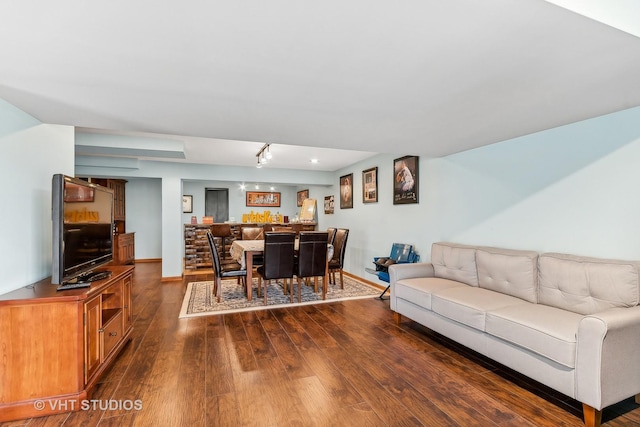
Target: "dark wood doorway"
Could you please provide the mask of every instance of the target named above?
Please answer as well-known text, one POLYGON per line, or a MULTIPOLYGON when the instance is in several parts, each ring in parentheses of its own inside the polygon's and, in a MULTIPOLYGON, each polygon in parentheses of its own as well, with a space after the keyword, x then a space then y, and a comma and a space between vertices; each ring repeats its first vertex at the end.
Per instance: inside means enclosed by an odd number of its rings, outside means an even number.
POLYGON ((224 188, 205 188, 205 216, 213 216, 214 222, 219 223, 226 222, 229 218, 229 196, 228 189, 224 188))

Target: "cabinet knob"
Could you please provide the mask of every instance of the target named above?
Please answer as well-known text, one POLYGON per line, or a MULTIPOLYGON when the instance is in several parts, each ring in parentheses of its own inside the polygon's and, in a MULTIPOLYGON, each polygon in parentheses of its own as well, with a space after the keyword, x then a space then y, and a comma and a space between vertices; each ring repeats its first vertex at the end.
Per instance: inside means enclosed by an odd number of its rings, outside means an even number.
POLYGON ((110 332, 109 335, 110 336, 114 337, 117 336, 117 332, 110 332))

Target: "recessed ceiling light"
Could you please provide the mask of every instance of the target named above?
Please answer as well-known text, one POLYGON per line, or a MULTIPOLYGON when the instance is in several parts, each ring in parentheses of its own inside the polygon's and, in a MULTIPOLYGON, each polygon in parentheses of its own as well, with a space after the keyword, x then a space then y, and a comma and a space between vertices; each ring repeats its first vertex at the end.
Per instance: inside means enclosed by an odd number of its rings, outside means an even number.
POLYGON ((313 163, 317 163, 320 161, 316 158, 313 158, 309 160, 311 161, 309 162, 313 163))

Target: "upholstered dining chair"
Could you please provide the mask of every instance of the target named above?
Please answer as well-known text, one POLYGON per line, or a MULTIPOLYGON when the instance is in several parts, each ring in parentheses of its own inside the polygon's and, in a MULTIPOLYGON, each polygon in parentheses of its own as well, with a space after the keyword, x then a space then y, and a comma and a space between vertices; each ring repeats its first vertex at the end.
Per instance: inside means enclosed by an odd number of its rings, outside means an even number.
POLYGON ((318 293, 318 277, 323 277, 323 297, 326 293, 328 283, 326 283, 327 256, 328 236, 328 232, 314 231, 301 231, 299 235, 299 242, 298 253, 295 259, 295 274, 297 278, 298 286, 298 301, 301 302, 301 280, 313 277, 314 281, 314 292, 318 293))
POLYGON ((254 226, 256 227, 242 227, 241 232, 242 236, 242 240, 262 240, 264 239, 264 235, 263 228, 258 226, 254 226))
POLYGON ((213 234, 208 230, 207 236, 212 258, 214 281, 214 294, 216 297, 216 301, 219 303, 221 299, 221 278, 236 277, 242 280, 246 287, 252 285, 246 283, 246 271, 241 268, 240 264, 234 262, 234 263, 221 264, 219 254, 215 244, 213 234))
POLYGON ((333 244, 333 240, 334 240, 337 229, 334 227, 329 227, 327 228, 328 238, 328 242, 329 244, 333 244))
POLYGON ((222 259, 226 259, 226 254, 231 240, 233 240, 233 235, 230 224, 222 223, 215 223, 211 225, 211 233, 214 238, 221 238, 222 255, 222 259))
POLYGON ((343 279, 343 268, 349 229, 337 228, 333 243, 334 250, 332 259, 329 262, 329 271, 335 285, 335 273, 339 271, 339 275, 341 284, 341 288, 344 288, 343 279))
MULTIPOLYGON (((294 269, 295 234, 290 232, 266 232, 264 241, 263 264, 256 269, 258 276, 258 286, 261 287, 264 278, 264 304, 267 305, 267 281, 274 279, 293 279, 294 269)), ((290 302, 293 302, 293 284, 290 288, 290 302)))

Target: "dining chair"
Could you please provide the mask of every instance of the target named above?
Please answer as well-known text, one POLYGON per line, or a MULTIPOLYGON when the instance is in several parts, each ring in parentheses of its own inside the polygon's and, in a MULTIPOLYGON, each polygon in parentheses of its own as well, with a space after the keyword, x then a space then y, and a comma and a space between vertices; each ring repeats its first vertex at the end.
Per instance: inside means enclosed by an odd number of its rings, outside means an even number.
MULTIPOLYGON (((267 305, 267 281, 274 279, 293 279, 294 271, 295 234, 290 232, 266 232, 264 241, 263 264, 256 269, 258 276, 258 286, 261 287, 264 278, 264 304, 267 305)), ((290 286, 290 302, 293 302, 293 286, 290 286)))
POLYGON ((325 296, 328 284, 326 281, 328 233, 319 231, 302 231, 299 235, 299 240, 298 253, 295 259, 295 274, 297 278, 298 286, 298 302, 301 302, 301 285, 302 279, 307 280, 313 276, 314 282, 314 292, 318 293, 318 277, 323 276, 323 297, 325 296))
POLYGON ((329 244, 333 244, 333 240, 334 240, 337 229, 334 227, 329 227, 327 228, 328 238, 328 242, 329 244))
POLYGON ((333 280, 333 284, 335 284, 335 273, 339 271, 339 275, 341 284, 341 288, 344 288, 343 279, 343 268, 349 229, 337 228, 333 243, 334 250, 332 259, 330 260, 328 265, 331 276, 333 280))
POLYGON ((215 223, 210 226, 212 237, 221 239, 222 255, 222 259, 225 259, 228 252, 230 241, 233 240, 233 235, 230 224, 220 223, 215 223))
POLYGON ((219 303, 221 299, 221 278, 236 277, 240 280, 241 279, 245 286, 252 286, 246 283, 246 270, 243 270, 241 266, 236 262, 224 264, 221 264, 219 254, 215 244, 213 235, 209 230, 207 233, 207 237, 213 261, 214 287, 214 294, 216 297, 216 301, 219 303))
POLYGON ((242 227, 241 232, 242 236, 242 240, 264 240, 264 235, 263 228, 258 226, 254 226, 252 227, 242 227))

